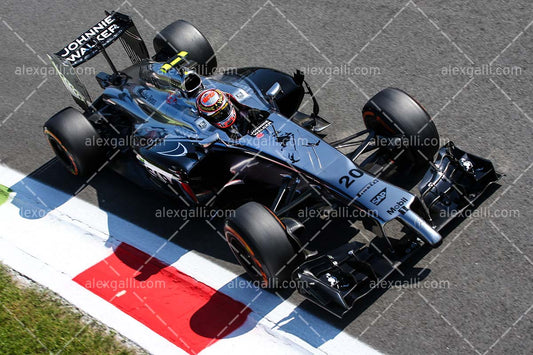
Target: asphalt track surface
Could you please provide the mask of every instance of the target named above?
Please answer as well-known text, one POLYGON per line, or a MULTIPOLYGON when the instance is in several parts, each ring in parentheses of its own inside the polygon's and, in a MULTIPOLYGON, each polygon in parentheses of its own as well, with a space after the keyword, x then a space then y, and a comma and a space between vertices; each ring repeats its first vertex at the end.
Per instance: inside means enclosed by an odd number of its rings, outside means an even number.
MULTIPOLYGON (((291 72, 297 68, 318 68, 307 76, 321 104, 321 114, 334 122, 327 139, 335 139, 364 127, 359 112, 369 96, 388 86, 400 87, 419 99, 433 116, 442 138, 453 140, 457 146, 493 160, 499 171, 506 174, 499 187, 481 206, 482 215, 469 216, 447 235, 443 245, 416 260, 395 280, 425 279, 416 286, 383 289, 359 304, 358 309, 341 321, 316 308, 312 313, 376 348, 387 353, 419 354, 432 353, 495 353, 530 354, 533 350, 533 274, 531 230, 533 106, 532 100, 533 6, 529 0, 508 2, 488 1, 382 1, 234 1, 226 3, 219 1, 51 1, 3 1, 0 18, 1 56, 0 160, 8 166, 41 179, 66 191, 75 192, 85 181, 69 177, 60 169, 41 133, 44 121, 65 106, 74 105, 57 76, 41 73, 50 69, 44 53, 56 51, 102 17, 104 9, 117 9, 132 16, 149 47, 156 30, 177 19, 185 19, 197 25, 216 48, 220 67, 267 66, 291 72), (336 73, 334 69, 350 61, 353 74, 336 73), (490 63, 502 72, 489 74, 480 70, 490 63), (22 67, 37 68, 40 73, 22 73, 22 67)), ((163 206, 176 208, 171 200, 142 191, 116 174, 103 170, 78 196, 163 236, 169 236, 182 224, 182 220, 155 218, 155 211, 163 206)), ((172 242, 193 250, 229 269, 240 271, 228 249, 209 225, 203 222, 192 222, 172 242)), ((302 323, 294 322, 292 327, 301 329, 301 336, 318 345, 335 334, 315 334, 302 323)), ((127 58, 118 44, 110 51, 120 67, 127 66, 127 58)), ((92 93, 97 92, 96 81, 89 75, 80 75, 92 93)), ((88 63, 98 71, 109 70, 102 58, 98 58, 88 63)), ((300 306, 313 311, 313 306, 305 302, 300 306)), ((292 300, 301 301, 297 295, 292 295, 292 300)))

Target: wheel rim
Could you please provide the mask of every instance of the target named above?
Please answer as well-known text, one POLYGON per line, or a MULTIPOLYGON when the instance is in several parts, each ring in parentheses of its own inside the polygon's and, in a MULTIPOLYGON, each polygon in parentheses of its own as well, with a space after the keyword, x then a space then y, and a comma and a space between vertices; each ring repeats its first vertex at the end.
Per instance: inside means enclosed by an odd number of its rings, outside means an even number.
POLYGON ((254 280, 263 282, 268 283, 268 278, 263 270, 261 263, 257 259, 250 248, 238 233, 236 233, 233 229, 226 227, 226 238, 232 252, 250 277, 254 280))
POLYGON ((57 157, 65 166, 71 174, 75 175, 79 175, 79 170, 72 156, 57 137, 49 131, 45 129, 44 132, 48 139, 49 144, 57 157))
POLYGON ((398 132, 394 129, 378 115, 375 113, 371 111, 367 111, 363 112, 363 119, 366 123, 367 118, 368 119, 374 118, 378 125, 382 128, 387 132, 391 134, 398 134, 401 132, 398 132))

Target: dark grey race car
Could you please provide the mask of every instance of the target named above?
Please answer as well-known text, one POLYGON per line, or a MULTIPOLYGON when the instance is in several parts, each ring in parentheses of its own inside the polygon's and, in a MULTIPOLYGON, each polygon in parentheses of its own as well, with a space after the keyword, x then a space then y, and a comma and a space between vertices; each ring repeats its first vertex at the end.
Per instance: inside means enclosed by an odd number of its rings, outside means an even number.
POLYGON ((319 116, 318 105, 302 73, 288 74, 268 68, 244 68, 217 74, 215 53, 207 40, 190 22, 177 21, 164 28, 154 39, 155 56, 151 57, 131 18, 114 11, 58 52, 49 56, 63 82, 84 112, 68 107, 50 118, 44 126, 44 132, 57 157, 73 175, 92 176, 107 162, 115 170, 142 186, 155 188, 180 198, 190 205, 212 205, 226 192, 243 203, 225 223, 225 237, 234 254, 251 278, 261 282, 264 287, 279 287, 291 280, 301 294, 338 316, 345 314, 357 300, 371 290, 373 283, 385 278, 418 249, 426 245, 438 247, 442 240, 440 231, 456 214, 475 205, 489 185, 500 179, 490 161, 462 151, 450 142, 440 148, 437 130, 428 113, 415 99, 399 89, 387 88, 376 94, 363 108, 363 119, 367 129, 335 142, 327 143, 322 139, 329 122, 319 116), (328 214, 340 209, 350 210, 375 237, 370 243, 346 242, 332 250, 310 250, 312 238, 295 215, 304 208, 314 208, 328 214), (232 95, 244 107, 262 112, 260 119, 241 123, 237 135, 218 128, 199 116, 195 103, 199 90, 215 88, 232 95), (104 91, 94 102, 72 69, 101 52, 111 66, 112 74, 100 73, 95 77, 104 91), (118 71, 104 49, 119 38, 132 62, 132 66, 118 71), (313 101, 313 111, 308 114, 298 111, 306 94, 313 101), (385 226, 397 221, 402 228, 390 233, 385 226))

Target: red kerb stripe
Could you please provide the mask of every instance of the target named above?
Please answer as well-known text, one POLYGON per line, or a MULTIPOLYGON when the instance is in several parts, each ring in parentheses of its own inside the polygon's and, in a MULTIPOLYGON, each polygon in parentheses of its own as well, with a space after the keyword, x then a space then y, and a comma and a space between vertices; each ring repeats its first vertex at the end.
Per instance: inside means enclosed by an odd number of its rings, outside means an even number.
POLYGON ((74 281, 98 295, 179 347, 190 353, 197 353, 218 340, 230 334, 244 323, 250 311, 246 306, 170 266, 127 244, 121 243, 113 254, 75 277, 74 281))

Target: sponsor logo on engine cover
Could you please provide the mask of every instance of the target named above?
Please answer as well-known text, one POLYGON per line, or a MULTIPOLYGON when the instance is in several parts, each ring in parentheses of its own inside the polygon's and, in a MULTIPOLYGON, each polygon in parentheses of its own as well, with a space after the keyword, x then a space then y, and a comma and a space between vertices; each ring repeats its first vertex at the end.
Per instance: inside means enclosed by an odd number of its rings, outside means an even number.
POLYGON ((388 209, 387 212, 390 215, 392 215, 401 209, 408 201, 408 199, 404 197, 402 197, 396 204, 388 209))
POLYGON ((386 188, 384 188, 373 197, 371 198, 370 202, 377 206, 378 205, 382 203, 386 198, 387 194, 386 192, 386 188))
POLYGON ((144 100, 153 105, 155 105, 157 104, 157 100, 151 95, 150 91, 146 88, 142 88, 138 90, 138 92, 139 96, 143 98, 144 100))
POLYGON ((270 126, 273 122, 270 120, 266 119, 266 120, 253 129, 250 133, 251 136, 257 136, 263 131, 270 126))

